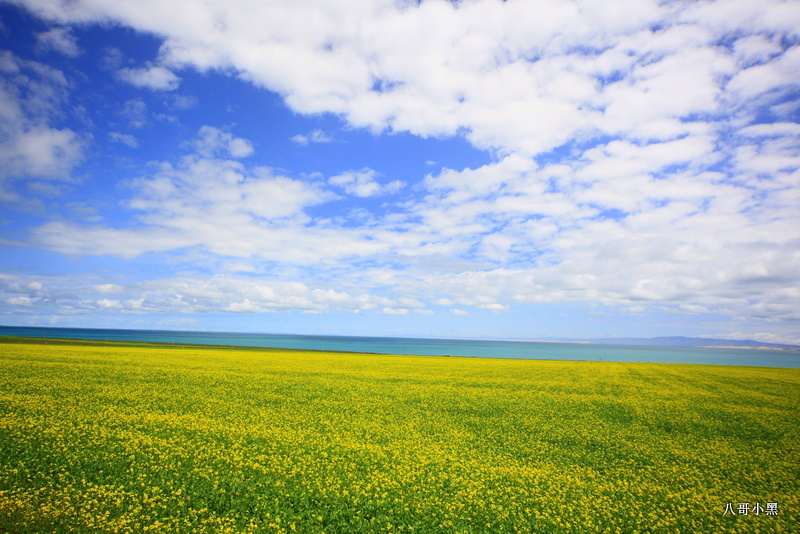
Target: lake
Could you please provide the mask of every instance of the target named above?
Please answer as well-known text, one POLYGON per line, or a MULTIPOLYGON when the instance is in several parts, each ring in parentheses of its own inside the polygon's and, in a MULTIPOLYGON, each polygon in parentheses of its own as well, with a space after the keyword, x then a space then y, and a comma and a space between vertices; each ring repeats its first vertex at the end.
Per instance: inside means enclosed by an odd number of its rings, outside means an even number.
POLYGON ((378 337, 329 336, 154 330, 102 329, 39 327, 16 327, 0 326, 0 335, 51 338, 154 342, 167 343, 265 347, 312 350, 345 351, 388 354, 529 359, 676 363, 800 368, 800 351, 783 351, 775 350, 642 346, 530 341, 448 339, 430 339, 378 337))

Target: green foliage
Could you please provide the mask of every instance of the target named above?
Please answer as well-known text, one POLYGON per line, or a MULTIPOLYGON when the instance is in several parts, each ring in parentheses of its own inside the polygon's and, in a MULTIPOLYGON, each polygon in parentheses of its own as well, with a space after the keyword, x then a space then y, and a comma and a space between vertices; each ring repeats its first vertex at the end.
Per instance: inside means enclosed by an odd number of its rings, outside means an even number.
POLYGON ((20 533, 49 532, 120 533, 156 532, 447 533, 544 532, 560 533, 789 532, 800 522, 800 370, 629 363, 536 361, 362 355, 270 350, 266 351, 8 344, 0 346, 0 527, 20 533), (779 515, 722 515, 728 504, 778 502, 779 515))

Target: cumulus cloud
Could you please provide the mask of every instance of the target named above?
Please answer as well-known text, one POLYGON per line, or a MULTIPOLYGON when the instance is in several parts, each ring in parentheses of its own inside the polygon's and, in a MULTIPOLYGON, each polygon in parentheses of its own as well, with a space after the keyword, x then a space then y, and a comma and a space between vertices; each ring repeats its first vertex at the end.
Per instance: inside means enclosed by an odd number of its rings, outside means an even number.
POLYGON ((69 57, 77 57, 81 52, 76 38, 71 32, 71 28, 65 27, 57 27, 44 32, 36 33, 37 44, 37 48, 42 51, 54 51, 69 57))
POLYGON ((341 188, 349 194, 361 197, 369 197, 384 193, 392 193, 397 191, 405 185, 402 181, 394 180, 382 186, 376 179, 377 173, 375 170, 366 168, 358 171, 352 170, 343 173, 329 178, 328 182, 333 185, 341 188))
POLYGON ((419 135, 452 135, 462 131, 477 146, 537 155, 587 133, 628 131, 644 137, 679 134, 681 117, 716 111, 724 81, 732 75, 731 88, 755 92, 793 80, 795 52, 770 48, 765 36, 797 32, 787 21, 798 18, 795 4, 771 1, 754 10, 741 2, 724 9, 721 3, 667 4, 653 0, 606 2, 590 0, 566 4, 557 0, 538 3, 479 1, 461 3, 427 2, 402 6, 391 0, 303 5, 285 1, 255 6, 239 0, 213 11, 194 2, 132 4, 128 2, 73 2, 68 5, 52 0, 29 6, 43 16, 63 22, 109 19, 164 37, 160 65, 121 71, 128 81, 156 89, 173 89, 178 80, 167 66, 236 70, 255 83, 281 93, 294 110, 302 113, 339 112, 353 125, 379 130, 407 131, 419 135), (721 38, 738 35, 731 49, 715 45, 721 38), (736 57, 742 66, 765 61, 736 74, 736 57))
POLYGON ((120 309, 124 307, 121 302, 117 300, 107 299, 100 299, 96 301, 97 306, 103 309, 120 309))
MULTIPOLYGON (((398 3, 393 0, 303 3, 280 1, 262 4, 234 0, 212 9, 200 2, 98 2, 43 0, 29 5, 32 10, 61 24, 111 20, 163 38, 157 66, 120 70, 120 78, 143 87, 168 91, 179 86, 178 68, 229 72, 280 95, 297 114, 336 113, 352 127, 429 137, 459 136, 493 155, 493 162, 474 168, 446 168, 428 177, 384 218, 373 217, 359 230, 312 218, 309 209, 334 198, 331 189, 364 198, 402 188, 399 180, 382 186, 374 169, 351 170, 332 177, 325 184, 303 181, 235 161, 252 153, 253 145, 215 127, 202 130, 190 155, 132 183, 130 207, 140 213, 140 228, 78 227, 59 220, 36 229, 39 242, 63 252, 128 254, 199 246, 221 255, 303 263, 368 257, 383 266, 359 274, 361 282, 449 302, 443 305, 501 311, 514 303, 591 302, 639 312, 651 306, 687 313, 709 312, 791 322, 799 318, 793 301, 799 285, 798 162, 796 95, 800 73, 799 2, 723 0, 688 4, 653 0, 505 2, 490 1, 398 3), (442 265, 471 266, 456 274, 442 265)), ((260 309, 256 296, 244 295, 226 305, 243 311, 260 309)), ((129 101, 131 126, 146 121, 143 101, 129 101)), ((328 140, 324 131, 291 137, 299 145, 328 140)), ((69 133, 51 132, 52 145, 70 145, 69 133)), ((377 303, 387 313, 409 308, 377 303)))
POLYGON ((294 143, 305 146, 311 143, 329 143, 333 141, 332 137, 320 129, 315 129, 306 134, 296 134, 290 138, 294 143))
POLYGON ((117 72, 118 78, 137 87, 141 87, 157 91, 171 91, 177 89, 180 84, 180 78, 167 68, 156 65, 147 65, 149 66, 138 68, 122 68, 117 72))
POLYGON ((243 138, 235 137, 230 133, 211 126, 203 126, 199 131, 197 137, 192 143, 196 150, 201 156, 209 158, 221 153, 224 155, 237 159, 244 158, 253 154, 254 148, 251 142, 243 138))
POLYGON ((107 294, 121 293, 125 289, 118 284, 108 283, 106 284, 102 284, 93 286, 94 290, 100 293, 107 294))
POLYGON ((37 62, 30 61, 19 58, 9 52, 0 52, 0 70, 4 75, 0 83, 0 200, 19 202, 23 198, 13 182, 27 180, 29 185, 37 184, 41 192, 47 188, 55 192, 53 182, 72 182, 71 171, 82 159, 85 143, 84 139, 71 129, 54 127, 53 123, 62 117, 62 107, 69 99, 69 85, 62 72, 37 62), (29 181, 36 180, 47 180, 49 184, 29 181))
POLYGON ((34 234, 39 243, 51 249, 70 254, 109 254, 130 258, 146 252, 169 251, 197 246, 214 254, 232 257, 257 257, 267 260, 311 264, 326 260, 375 253, 385 249, 385 245, 365 238, 359 230, 343 230, 312 223, 304 210, 336 197, 319 184, 283 176, 266 167, 248 167, 233 158, 249 154, 253 150, 249 142, 215 128, 203 127, 191 145, 195 150, 175 163, 163 162, 155 174, 130 180, 128 184, 132 195, 126 206, 141 214, 139 227, 117 228, 103 225, 81 226, 65 221, 52 221, 35 229, 34 234))

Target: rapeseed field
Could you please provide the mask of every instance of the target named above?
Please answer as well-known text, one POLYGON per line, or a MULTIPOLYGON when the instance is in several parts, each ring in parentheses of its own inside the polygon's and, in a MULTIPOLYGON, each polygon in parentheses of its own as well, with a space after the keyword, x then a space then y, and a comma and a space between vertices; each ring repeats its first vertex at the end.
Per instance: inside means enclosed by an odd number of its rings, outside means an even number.
POLYGON ((632 363, 535 361, 391 356, 272 350, 219 350, 158 347, 97 347, 3 344, 0 355, 0 531, 22 533, 399 533, 747 533, 796 532, 800 519, 800 370, 632 363))

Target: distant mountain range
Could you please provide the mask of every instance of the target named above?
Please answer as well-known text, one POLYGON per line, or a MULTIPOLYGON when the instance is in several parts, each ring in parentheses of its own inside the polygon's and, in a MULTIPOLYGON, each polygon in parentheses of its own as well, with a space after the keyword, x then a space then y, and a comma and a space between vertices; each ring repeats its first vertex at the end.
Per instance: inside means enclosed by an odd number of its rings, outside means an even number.
POLYGON ((800 345, 793 345, 766 343, 750 340, 739 340, 672 336, 670 337, 638 338, 608 338, 590 339, 582 340, 591 343, 602 344, 625 345, 643 345, 677 347, 707 347, 711 346, 728 347, 784 349, 789 349, 800 350, 800 345))

